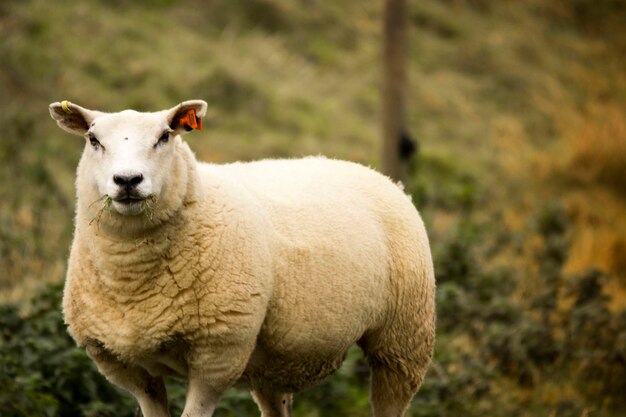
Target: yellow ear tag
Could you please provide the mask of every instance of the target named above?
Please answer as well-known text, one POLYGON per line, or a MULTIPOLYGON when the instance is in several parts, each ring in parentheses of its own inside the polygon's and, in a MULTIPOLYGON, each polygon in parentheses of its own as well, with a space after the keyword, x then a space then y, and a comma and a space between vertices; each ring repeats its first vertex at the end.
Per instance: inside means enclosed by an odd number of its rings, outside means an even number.
POLYGON ((73 114, 73 112, 69 107, 70 104, 72 103, 67 100, 65 100, 61 102, 61 106, 63 111, 68 114, 73 114))

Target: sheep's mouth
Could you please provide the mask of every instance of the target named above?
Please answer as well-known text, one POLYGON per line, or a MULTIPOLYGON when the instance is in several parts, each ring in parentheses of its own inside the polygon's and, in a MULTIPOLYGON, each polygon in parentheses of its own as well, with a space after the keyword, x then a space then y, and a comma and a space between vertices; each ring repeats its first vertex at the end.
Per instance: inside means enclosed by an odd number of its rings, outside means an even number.
POLYGON ((130 205, 140 203, 146 200, 147 199, 142 197, 128 196, 127 196, 119 198, 113 199, 113 201, 126 205, 130 205))
POLYGON ((122 192, 110 200, 112 209, 122 215, 130 216, 142 214, 146 215, 148 218, 152 218, 153 211, 156 200, 156 195, 152 194, 145 196, 136 193, 122 192))
POLYGON ((126 191, 119 193, 116 197, 112 199, 114 202, 119 203, 125 205, 130 205, 144 202, 148 198, 138 193, 126 191))

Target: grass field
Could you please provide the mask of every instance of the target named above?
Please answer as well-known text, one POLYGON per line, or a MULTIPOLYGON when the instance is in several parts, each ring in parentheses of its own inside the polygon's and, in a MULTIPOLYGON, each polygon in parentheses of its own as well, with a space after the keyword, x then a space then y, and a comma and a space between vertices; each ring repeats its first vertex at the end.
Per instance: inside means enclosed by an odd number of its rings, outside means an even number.
MULTIPOLYGON (((622 0, 497 1, 493 0, 412 0, 410 4, 409 88, 407 92, 410 132, 419 141, 420 151, 407 187, 424 216, 431 237, 440 279, 438 354, 427 383, 411 410, 413 416, 491 415, 522 416, 618 416, 625 411, 615 392, 626 363, 626 266, 626 3, 622 0), (599 327, 612 329, 614 338, 590 332, 599 327), (595 299, 582 296, 597 284, 600 290, 595 299), (603 271, 601 277, 586 272, 591 266, 603 271)), ((186 137, 199 159, 216 162, 321 154, 377 166, 380 147, 381 2, 296 0, 211 1, 189 0, 97 1, 28 1, 0 3, 0 265, 0 301, 28 310, 32 297, 47 283, 62 283, 72 230, 74 172, 84 144, 81 139, 60 131, 48 115, 47 103, 65 99, 96 110, 160 110, 192 97, 206 100, 210 107, 204 131, 186 137)), ((345 398, 338 415, 368 415, 359 359, 334 384, 306 395, 297 416, 329 415, 334 409, 315 408, 323 398, 345 398)))

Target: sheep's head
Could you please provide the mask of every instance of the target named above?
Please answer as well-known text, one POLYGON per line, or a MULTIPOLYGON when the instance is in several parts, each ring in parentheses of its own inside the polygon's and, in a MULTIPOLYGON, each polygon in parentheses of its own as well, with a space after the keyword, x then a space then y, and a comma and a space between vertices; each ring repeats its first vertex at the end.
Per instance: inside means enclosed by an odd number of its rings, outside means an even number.
POLYGON ((66 101, 49 105, 50 114, 61 128, 71 133, 84 136, 85 146, 79 167, 79 200, 82 193, 89 194, 89 198, 101 199, 106 202, 113 211, 124 216, 137 216, 146 211, 163 194, 177 192, 175 188, 185 184, 178 184, 176 176, 181 174, 175 163, 181 154, 175 150, 185 145, 179 136, 195 128, 201 128, 200 118, 206 114, 207 104, 201 100, 184 101, 171 109, 158 112, 144 113, 128 110, 117 113, 105 113, 86 109, 66 101))

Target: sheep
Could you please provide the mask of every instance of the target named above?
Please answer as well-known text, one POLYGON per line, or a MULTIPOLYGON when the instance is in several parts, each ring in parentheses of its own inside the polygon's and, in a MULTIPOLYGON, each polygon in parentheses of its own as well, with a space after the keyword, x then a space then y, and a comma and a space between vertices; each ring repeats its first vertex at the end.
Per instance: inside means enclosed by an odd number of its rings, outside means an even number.
POLYGON ((250 390, 264 417, 290 417, 293 394, 321 381, 338 369, 351 345, 358 344, 369 361, 371 371, 370 398, 374 417, 402 417, 421 383, 432 356, 435 331, 435 279, 427 234, 420 216, 405 193, 388 178, 367 167, 355 163, 318 157, 225 164, 199 163, 181 135, 200 127, 208 103, 192 99, 160 112, 145 113, 128 110, 113 114, 90 110, 66 101, 49 104, 50 115, 63 130, 86 137, 86 144, 77 169, 77 203, 75 227, 63 297, 63 314, 69 333, 107 379, 135 396, 145 417, 170 416, 163 376, 169 375, 188 381, 183 417, 211 416, 220 397, 232 386, 250 390))

